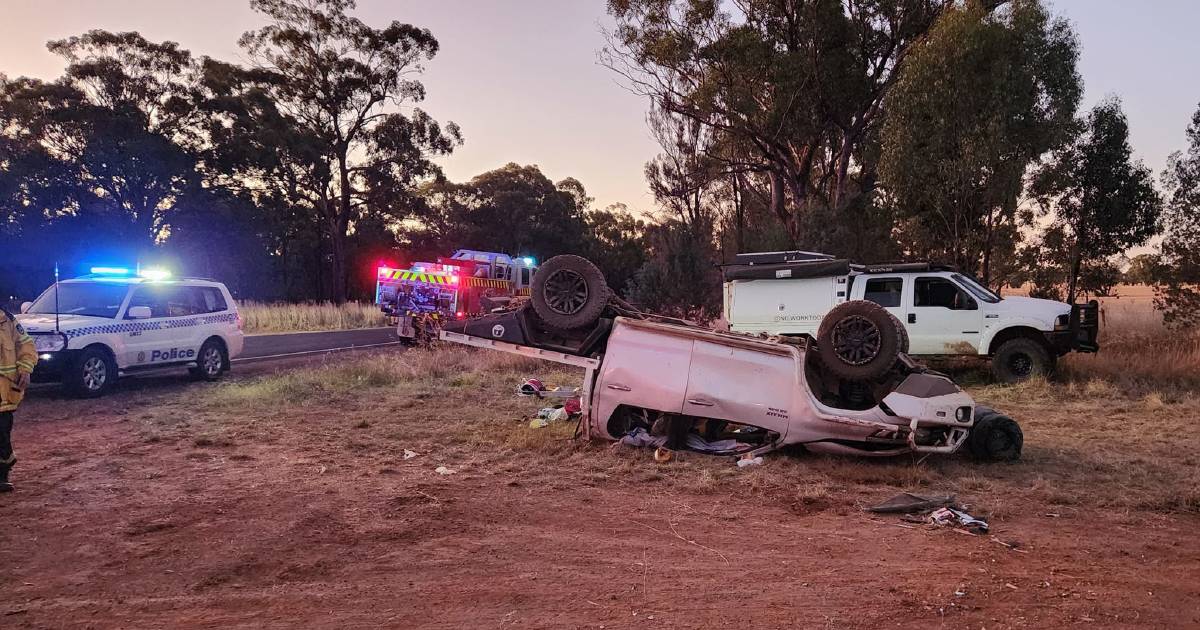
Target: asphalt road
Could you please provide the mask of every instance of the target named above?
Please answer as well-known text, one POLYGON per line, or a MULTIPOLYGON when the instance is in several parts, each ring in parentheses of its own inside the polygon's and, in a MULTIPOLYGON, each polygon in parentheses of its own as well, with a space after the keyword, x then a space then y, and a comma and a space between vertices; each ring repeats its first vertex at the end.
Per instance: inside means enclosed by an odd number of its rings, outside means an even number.
POLYGON ((393 327, 352 330, 299 333, 290 333, 246 336, 243 352, 239 358, 234 359, 233 363, 256 362, 334 351, 379 347, 398 344, 393 327))

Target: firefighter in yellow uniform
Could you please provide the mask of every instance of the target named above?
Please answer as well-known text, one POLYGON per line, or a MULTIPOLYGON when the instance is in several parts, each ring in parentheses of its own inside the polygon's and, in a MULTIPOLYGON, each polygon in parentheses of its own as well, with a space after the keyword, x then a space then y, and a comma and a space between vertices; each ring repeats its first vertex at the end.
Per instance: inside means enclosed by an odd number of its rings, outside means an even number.
POLYGON ((0 308, 0 493, 13 491, 13 487, 9 480, 9 472, 16 461, 11 442, 11 432, 13 424, 14 412, 23 398, 37 360, 37 354, 33 340, 8 311, 0 308))

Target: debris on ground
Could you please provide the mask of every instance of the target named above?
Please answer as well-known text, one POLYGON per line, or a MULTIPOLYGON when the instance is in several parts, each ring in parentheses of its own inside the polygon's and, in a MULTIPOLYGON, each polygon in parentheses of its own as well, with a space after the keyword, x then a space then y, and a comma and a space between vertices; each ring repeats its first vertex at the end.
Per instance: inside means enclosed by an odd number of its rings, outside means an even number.
POLYGON ((541 408, 536 416, 529 421, 530 428, 542 428, 554 422, 559 422, 576 419, 581 415, 582 408, 580 399, 578 397, 569 399, 562 405, 541 408))
POLYGON ((967 506, 957 502, 954 495, 921 496, 909 493, 901 493, 879 504, 865 508, 867 512, 903 514, 902 520, 911 523, 932 525, 938 527, 954 527, 957 532, 978 535, 989 533, 989 525, 986 520, 971 515, 967 510, 967 506))
POLYGON ((738 459, 736 465, 740 468, 742 468, 762 465, 764 460, 761 456, 747 457, 749 456, 738 459))
POLYGON ((923 496, 907 493, 901 493, 879 504, 867 508, 867 511, 877 513, 911 513, 922 512, 942 507, 947 507, 955 505, 955 495, 923 496))
POLYGON ((455 474, 456 470, 442 466, 438 466, 434 472, 440 475, 448 475, 455 474))
MULTIPOLYGON (((727 452, 744 446, 735 440, 731 439, 709 441, 694 433, 687 434, 686 446, 687 450, 705 453, 716 453, 727 452)), ((619 443, 626 446, 639 447, 663 447, 669 438, 665 435, 653 435, 643 428, 638 427, 621 438, 619 443)))
POLYGON ((408 460, 416 457, 418 454, 414 451, 407 449, 403 450, 403 460, 408 460))
POLYGON ((517 387, 517 394, 521 396, 544 398, 572 398, 581 396, 581 391, 579 387, 560 386, 552 388, 548 388, 540 379, 534 378, 528 378, 517 387))
POLYGON ((942 507, 932 512, 928 517, 928 522, 938 526, 954 526, 963 528, 969 532, 979 535, 987 533, 989 529, 988 523, 961 510, 946 507, 942 507))

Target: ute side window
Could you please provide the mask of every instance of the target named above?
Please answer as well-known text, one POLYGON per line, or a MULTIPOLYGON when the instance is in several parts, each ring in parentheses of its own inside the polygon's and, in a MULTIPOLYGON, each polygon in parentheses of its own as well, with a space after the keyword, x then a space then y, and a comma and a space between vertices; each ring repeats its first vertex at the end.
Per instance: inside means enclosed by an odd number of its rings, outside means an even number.
POLYGON ((521 270, 521 287, 527 287, 530 285, 531 277, 531 269, 527 267, 523 267, 521 270))
POLYGON ((914 307, 943 307, 952 310, 975 310, 978 304, 959 287, 947 279, 939 277, 920 277, 915 280, 914 301, 914 307))
POLYGON ((864 292, 864 300, 873 302, 884 307, 899 307, 901 303, 901 294, 904 281, 900 278, 872 278, 867 281, 864 292))

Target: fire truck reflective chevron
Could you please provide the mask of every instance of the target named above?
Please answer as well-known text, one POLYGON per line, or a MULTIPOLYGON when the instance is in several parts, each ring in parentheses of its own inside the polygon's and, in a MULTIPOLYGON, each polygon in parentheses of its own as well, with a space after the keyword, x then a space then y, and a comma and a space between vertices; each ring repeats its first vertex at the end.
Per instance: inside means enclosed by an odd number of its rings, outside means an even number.
POLYGON ((406 270, 390 270, 380 270, 379 275, 379 280, 406 281, 413 281, 434 284, 448 285, 457 284, 457 277, 406 270))
MULTIPOLYGON (((436 274, 407 270, 395 270, 389 269, 379 271, 379 280, 419 282, 449 286, 460 284, 460 280, 458 276, 436 274)), ((469 277, 460 279, 464 286, 503 289, 509 287, 511 283, 507 280, 469 277)))
POLYGON ((475 287, 496 288, 506 288, 511 284, 505 280, 501 280, 481 278, 467 278, 466 281, 467 286, 475 287))

